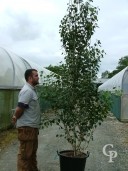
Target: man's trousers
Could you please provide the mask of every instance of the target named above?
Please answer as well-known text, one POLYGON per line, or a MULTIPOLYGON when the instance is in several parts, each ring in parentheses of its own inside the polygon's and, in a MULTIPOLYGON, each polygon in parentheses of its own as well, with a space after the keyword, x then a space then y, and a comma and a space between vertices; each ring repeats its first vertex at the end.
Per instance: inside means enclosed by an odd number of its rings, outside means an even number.
POLYGON ((20 142, 18 155, 17 168, 18 171, 38 171, 37 166, 37 154, 36 156, 38 145, 38 136, 39 132, 37 128, 25 127, 22 127, 18 128, 18 138, 20 142))

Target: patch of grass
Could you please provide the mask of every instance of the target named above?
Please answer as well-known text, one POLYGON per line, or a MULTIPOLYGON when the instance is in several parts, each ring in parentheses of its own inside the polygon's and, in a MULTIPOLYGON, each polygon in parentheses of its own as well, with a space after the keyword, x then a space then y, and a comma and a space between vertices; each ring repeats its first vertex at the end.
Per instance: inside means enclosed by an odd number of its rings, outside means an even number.
POLYGON ((5 148, 14 141, 16 140, 17 136, 17 130, 15 129, 11 129, 9 130, 8 130, 0 132, 0 148, 1 150, 5 148))

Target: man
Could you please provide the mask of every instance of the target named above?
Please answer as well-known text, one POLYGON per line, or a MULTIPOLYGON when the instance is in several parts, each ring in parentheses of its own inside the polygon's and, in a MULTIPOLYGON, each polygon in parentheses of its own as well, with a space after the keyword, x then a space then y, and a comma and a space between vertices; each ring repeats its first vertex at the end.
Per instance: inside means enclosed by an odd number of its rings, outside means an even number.
POLYGON ((38 83, 39 79, 37 70, 33 69, 27 69, 25 73, 25 77, 26 83, 19 93, 18 101, 18 105, 12 118, 12 122, 15 124, 16 122, 16 126, 18 131, 18 138, 20 142, 19 150, 18 154, 17 169, 19 171, 38 171, 37 165, 37 161, 36 156, 38 145, 38 136, 40 121, 40 112, 37 94, 36 95, 35 87, 38 83))

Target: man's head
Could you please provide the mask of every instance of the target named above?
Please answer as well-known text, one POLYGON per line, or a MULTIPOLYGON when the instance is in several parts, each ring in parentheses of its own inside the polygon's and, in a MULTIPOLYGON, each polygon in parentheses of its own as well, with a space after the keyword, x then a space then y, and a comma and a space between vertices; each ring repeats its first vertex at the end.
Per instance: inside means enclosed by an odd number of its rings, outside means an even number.
POLYGON ((35 69, 27 69, 25 72, 24 77, 25 75, 25 80, 30 84, 33 86, 38 85, 36 84, 40 84, 39 83, 38 71, 35 69))

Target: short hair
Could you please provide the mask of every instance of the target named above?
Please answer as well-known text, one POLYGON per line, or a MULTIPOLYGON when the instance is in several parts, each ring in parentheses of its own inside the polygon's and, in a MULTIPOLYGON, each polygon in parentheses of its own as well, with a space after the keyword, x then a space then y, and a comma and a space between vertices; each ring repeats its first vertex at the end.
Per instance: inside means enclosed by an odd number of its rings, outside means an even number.
POLYGON ((24 76, 26 81, 28 81, 28 79, 31 75, 32 77, 32 72, 34 71, 38 72, 37 71, 36 69, 27 69, 25 72, 24 76))

